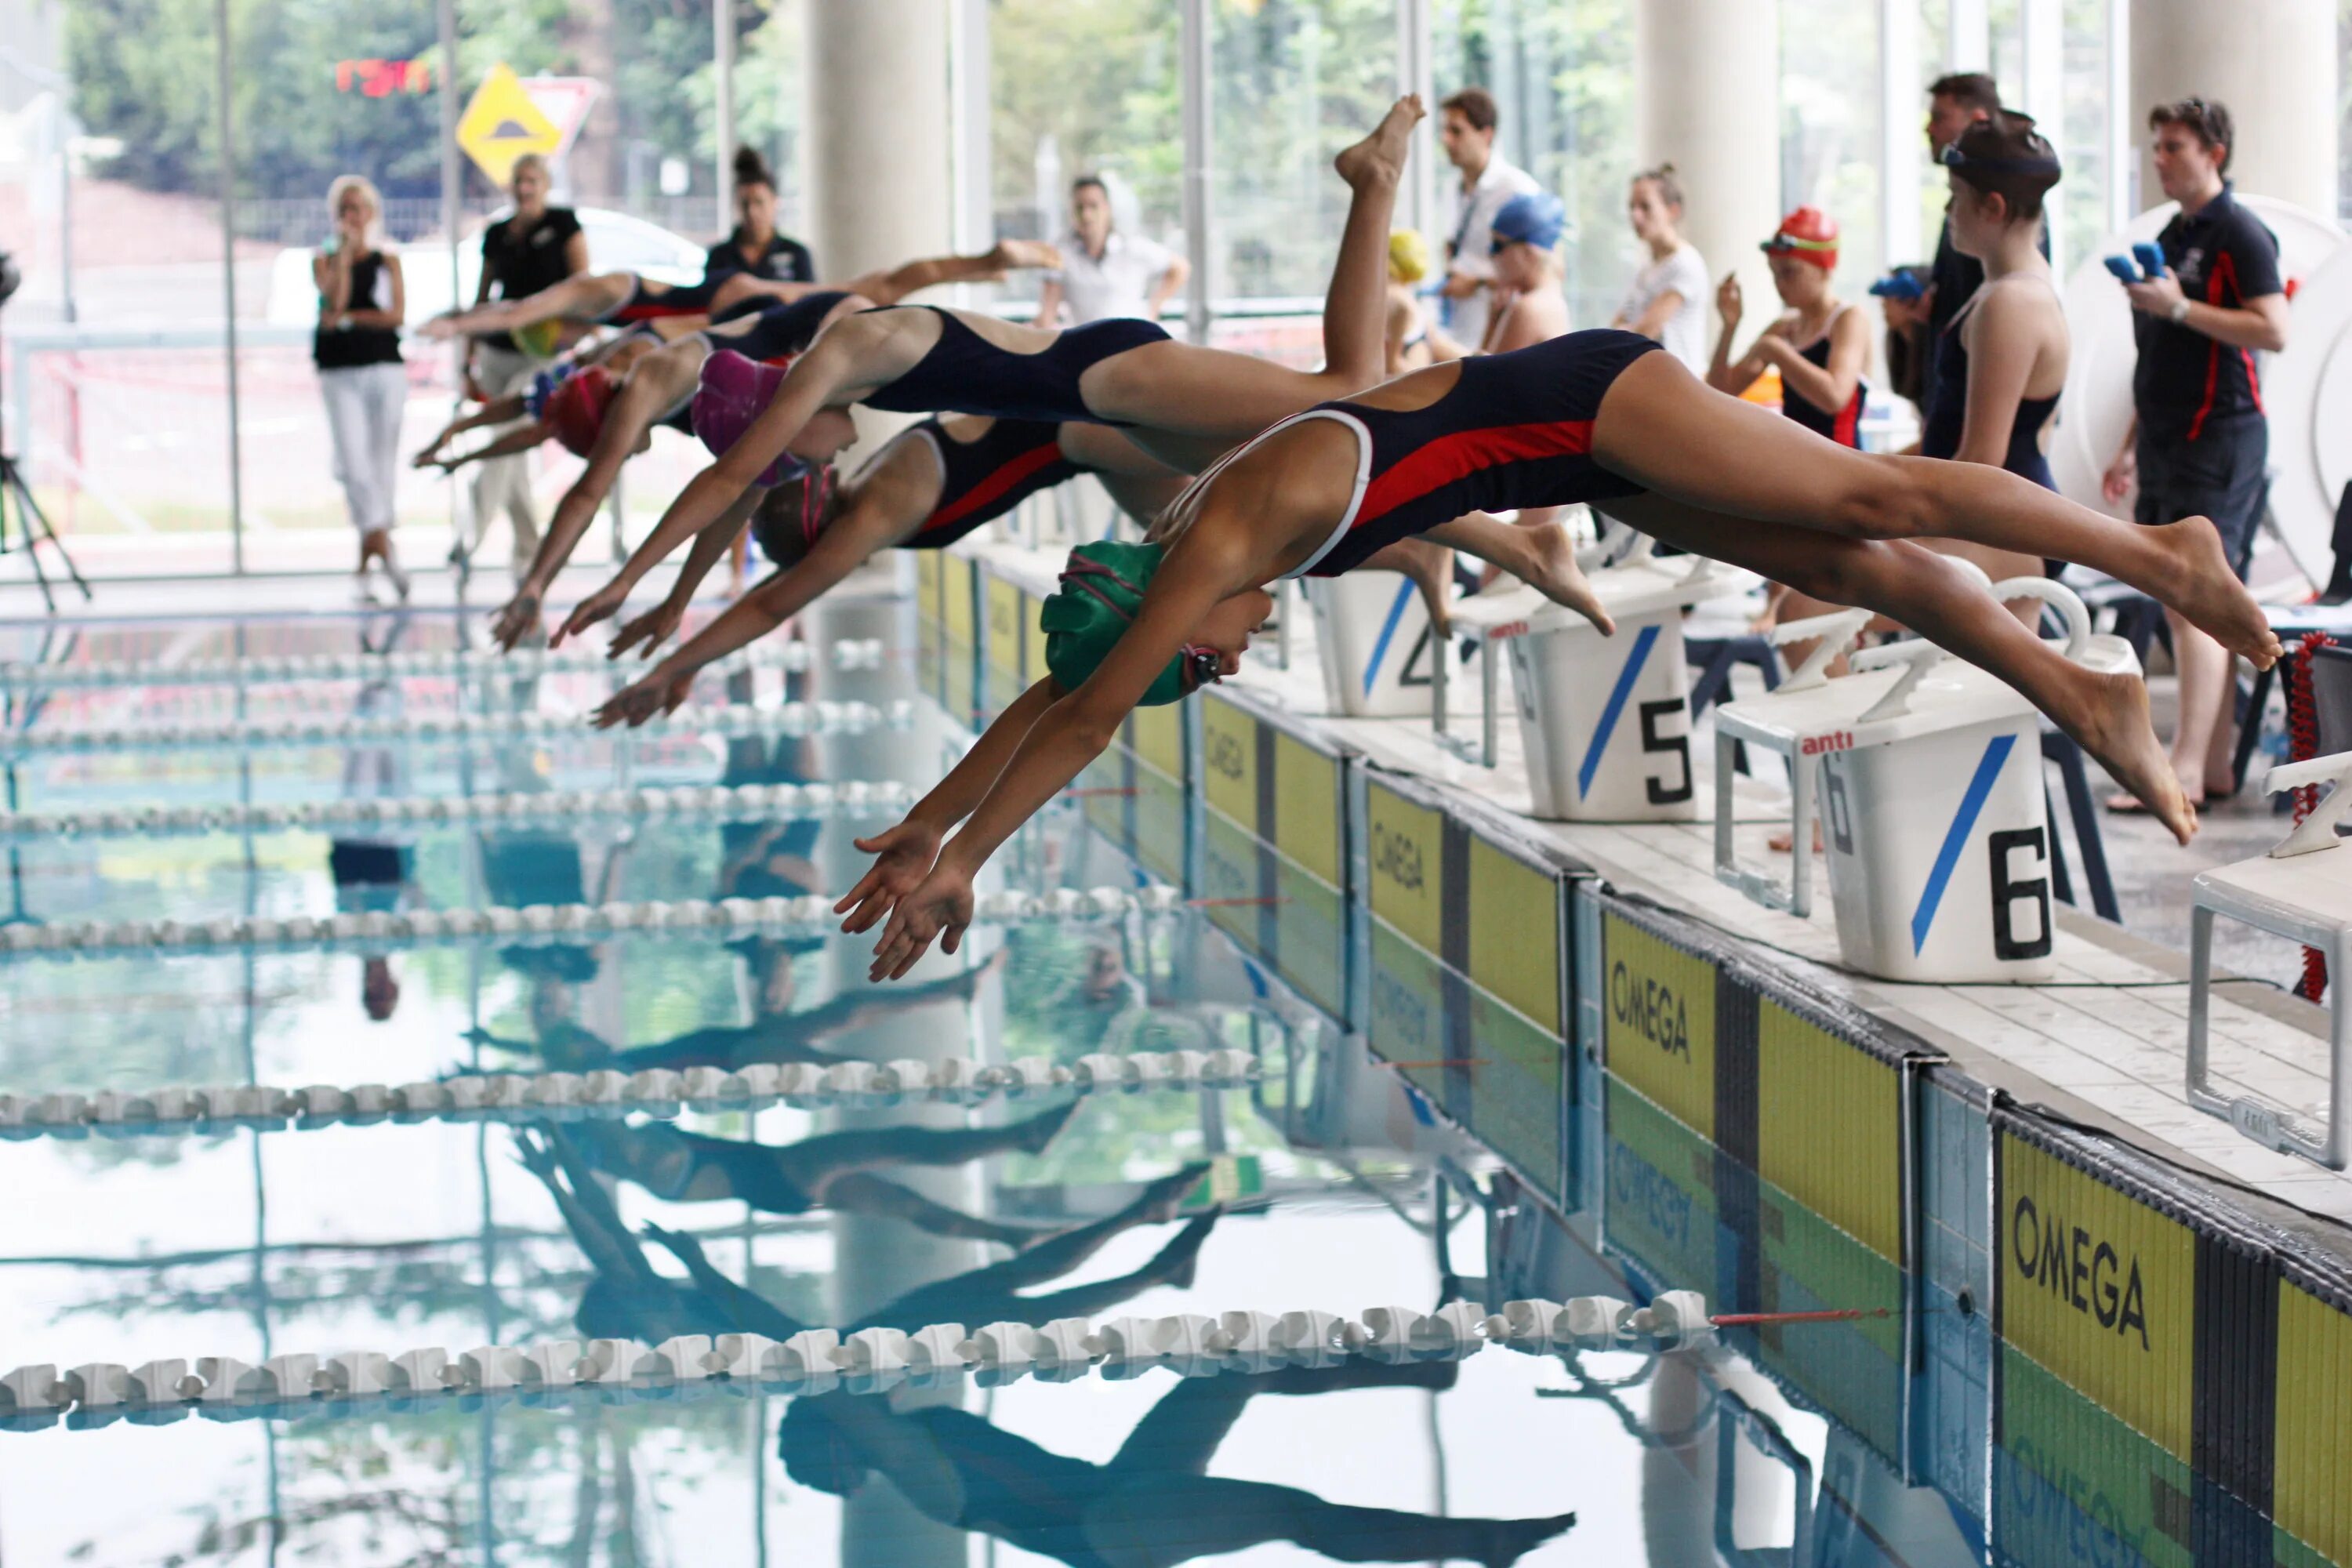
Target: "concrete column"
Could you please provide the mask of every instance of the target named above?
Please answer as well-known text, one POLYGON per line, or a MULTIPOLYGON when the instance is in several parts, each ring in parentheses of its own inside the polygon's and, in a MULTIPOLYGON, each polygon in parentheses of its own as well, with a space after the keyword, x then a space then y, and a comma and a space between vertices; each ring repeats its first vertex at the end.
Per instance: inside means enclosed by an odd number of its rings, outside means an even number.
POLYGON ((2130 100, 2121 110, 2137 136, 2142 206, 2162 199, 2147 151, 2146 116, 2153 105, 2197 95, 2226 104, 2239 135, 2230 173, 2241 192, 2288 200, 2328 216, 2336 212, 2337 50, 2336 7, 2326 0, 2242 0, 2219 7, 2201 0, 2137 0, 2130 16, 2130 100))
POLYGON ((841 279, 919 257, 945 254, 951 247, 955 197, 952 174, 949 0, 815 0, 805 7, 807 112, 803 139, 813 232, 824 278, 841 279))
MULTIPOLYGON (((1777 84, 1780 52, 1778 0, 1643 0, 1635 6, 1639 166, 1674 163, 1686 197, 1682 233, 1702 254, 1713 279, 1737 269, 1746 295, 1743 339, 1772 320, 1780 309, 1758 246, 1770 236, 1782 212, 1777 84)), ((1710 337, 1715 329, 1710 299, 1710 337)))

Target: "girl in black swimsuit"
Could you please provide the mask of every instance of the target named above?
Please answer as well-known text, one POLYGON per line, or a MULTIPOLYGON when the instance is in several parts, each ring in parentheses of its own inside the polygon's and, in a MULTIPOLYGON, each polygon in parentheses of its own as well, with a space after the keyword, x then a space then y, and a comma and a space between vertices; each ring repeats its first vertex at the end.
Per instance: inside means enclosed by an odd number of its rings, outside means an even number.
MULTIPOLYGON (((814 469, 772 490, 754 513, 751 525, 777 572, 645 675, 607 700, 594 715, 597 725, 635 724, 682 704, 702 668, 775 630, 883 549, 940 549, 1016 507, 1022 500, 1083 472, 1096 474, 1129 515, 1147 522, 1178 494, 1185 481, 1116 431, 1094 425, 951 416, 920 422, 892 439, 846 483, 835 488, 814 469)), ((721 530, 699 534, 692 554, 663 604, 620 627, 612 645, 614 658, 640 644, 647 656, 677 629, 697 586, 724 547, 721 530)), ((627 587, 619 579, 577 608, 563 635, 583 629, 607 602, 616 608, 627 587)), ((652 555, 656 542, 650 539, 638 556, 652 555)))
POLYGON ((963 413, 1047 422, 1086 421, 1136 427, 1139 443, 1172 467, 1188 472, 1273 422, 1324 399, 1362 389, 1380 378, 1384 366, 1387 235, 1412 128, 1423 113, 1417 97, 1400 100, 1373 133, 1339 156, 1336 168, 1354 191, 1324 312, 1326 368, 1309 374, 1255 357, 1175 342, 1152 322, 1112 319, 1055 334, 968 312, 929 308, 875 310, 838 322, 796 363, 767 408, 732 447, 682 490, 664 519, 697 531, 719 522, 735 500, 822 410, 860 404, 893 411, 963 413))
MULTIPOLYGON (((2203 518, 2147 529, 2101 515, 1995 468, 1851 452, 1799 429, 1789 420, 1709 389, 1648 339, 1601 330, 1411 374, 1360 397, 1321 406, 1276 426, 1211 470, 1171 509, 1169 544, 1106 561, 1102 546, 1083 547, 1044 613, 1050 675, 1019 697, 899 826, 859 843, 877 862, 838 905, 853 931, 888 917, 872 973, 900 975, 940 937, 952 952, 972 916, 972 878, 1005 838, 1097 760, 1135 708, 1235 670, 1251 633, 1272 609, 1264 585, 1288 573, 1343 571, 1414 531, 1443 542, 1464 512, 1607 500, 1610 513, 1666 542, 1756 571, 1825 599, 1881 611, 2011 683, 2153 805, 2184 841, 2196 820, 2151 730, 2139 677, 2102 675, 2068 660, 2000 608, 1962 569, 1910 542, 1949 536, 2011 548, 2051 547, 2168 601, 2262 668, 2276 661, 2280 643, 2231 569, 2215 528, 2203 518)), ((1612 630, 1587 585, 1566 563, 1546 590, 1612 630)))

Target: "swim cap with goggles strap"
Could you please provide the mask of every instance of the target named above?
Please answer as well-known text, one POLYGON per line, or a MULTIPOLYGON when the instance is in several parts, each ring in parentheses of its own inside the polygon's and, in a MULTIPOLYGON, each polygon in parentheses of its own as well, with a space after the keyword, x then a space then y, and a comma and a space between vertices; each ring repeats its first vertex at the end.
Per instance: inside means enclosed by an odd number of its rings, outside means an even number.
MULTIPOLYGON (((690 412, 693 430, 714 458, 727 454, 772 400, 783 379, 791 361, 757 363, 730 349, 714 349, 705 360, 690 412)), ((805 468, 804 463, 788 451, 779 456, 753 482, 763 487, 775 487, 805 468)))
POLYGON ((572 455, 586 458, 596 444, 617 389, 617 380, 603 365, 591 365, 574 372, 557 385, 546 398, 544 418, 551 426, 556 439, 572 455))
MULTIPOLYGON (((1048 671, 1066 691, 1076 689, 1093 674, 1136 618, 1150 582, 1164 558, 1165 546, 1103 541, 1075 547, 1060 577, 1060 589, 1041 606, 1040 627, 1045 634, 1048 671)), ((1172 703, 1220 677, 1222 655, 1215 649, 1188 642, 1139 698, 1139 707, 1172 703)))
POLYGON ((1791 254, 1826 271, 1834 271, 1839 255, 1840 229, 1836 220, 1814 206, 1807 205, 1791 210, 1780 222, 1774 235, 1759 247, 1769 254, 1791 254))

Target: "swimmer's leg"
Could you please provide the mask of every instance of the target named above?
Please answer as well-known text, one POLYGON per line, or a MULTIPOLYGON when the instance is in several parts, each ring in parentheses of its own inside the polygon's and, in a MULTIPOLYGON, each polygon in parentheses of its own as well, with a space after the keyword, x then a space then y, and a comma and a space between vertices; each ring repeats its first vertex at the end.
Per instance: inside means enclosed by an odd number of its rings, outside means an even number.
POLYGON ((1628 521, 1664 542, 1750 569, 1818 599, 1876 610, 2011 684, 2090 752, 2127 788, 2143 798, 2184 844, 2195 832, 2197 818, 2152 731, 2145 683, 2138 675, 2096 673, 2069 660, 2021 623, 1954 562, 1912 542, 1845 538, 1713 513, 1653 495, 1611 503, 1628 521))
POLYGON ((1855 540, 1950 539, 2089 565, 2156 597, 2259 668, 2269 668, 2282 650, 2259 605, 2237 579, 2212 523, 2198 517, 2151 529, 2092 511, 2019 477, 1985 465, 1866 454, 1820 440, 1759 406, 1713 394, 1669 354, 1649 353, 1628 364, 1604 394, 1594 426, 1592 455, 1609 469, 1658 494, 1727 519, 1753 519, 1855 540))

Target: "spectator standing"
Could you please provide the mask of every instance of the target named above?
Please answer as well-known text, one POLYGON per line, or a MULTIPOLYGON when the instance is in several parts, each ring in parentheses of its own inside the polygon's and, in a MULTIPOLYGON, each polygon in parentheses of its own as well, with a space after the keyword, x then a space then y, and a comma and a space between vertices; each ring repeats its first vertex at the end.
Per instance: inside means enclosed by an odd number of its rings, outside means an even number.
POLYGON ((1537 194, 1541 188, 1534 177, 1500 156, 1495 146, 1499 122, 1496 102, 1486 89, 1473 85, 1444 100, 1441 107, 1440 138, 1445 156, 1461 175, 1454 197, 1447 247, 1442 323, 1452 339, 1471 346, 1484 343, 1493 302, 1492 224, 1496 214, 1516 196, 1537 194))
MULTIPOLYGON (((1986 279, 1956 310, 1937 348, 1934 423, 1923 431, 1924 452, 2001 468, 2048 489, 2056 488, 2041 440, 2063 392, 2070 360, 2070 335, 2048 261, 2039 250, 2046 195, 2061 179, 2061 162, 2031 117, 2005 110, 1970 125, 1942 156, 1951 183, 1947 229, 1954 247, 1980 264, 1986 279)), ((1942 540, 1931 547, 1971 560, 1996 581, 2063 570, 2063 563, 1979 544, 1942 540)), ((2039 602, 2022 602, 2029 625, 2040 619, 2039 602)))
POLYGON ((705 266, 706 284, 742 272, 770 282, 811 283, 817 281, 812 253, 804 244, 778 233, 775 223, 779 195, 774 176, 760 153, 750 146, 739 146, 734 157, 734 199, 738 223, 727 237, 708 248, 705 266))
POLYGON ((1183 288, 1190 276, 1189 263, 1166 247, 1146 237, 1123 234, 1115 228, 1109 191, 1102 176, 1086 174, 1074 182, 1071 190, 1072 229, 1062 243, 1063 267, 1045 273, 1036 322, 1040 327, 1074 326, 1107 319, 1131 318, 1157 321, 1169 301, 1183 288))
POLYGON ((398 447, 408 384, 398 338, 405 304, 399 258, 381 248, 382 203, 375 187, 362 175, 343 175, 333 182, 328 197, 335 235, 312 260, 320 304, 313 352, 331 437, 333 463, 360 544, 354 594, 363 603, 373 602, 368 567, 378 560, 399 598, 407 598, 410 580, 398 565, 393 542, 398 447))
MULTIPOLYGON (((485 230, 477 306, 496 299, 520 300, 586 270, 589 264, 587 241, 573 210, 549 205, 551 179, 544 159, 529 153, 517 160, 510 174, 511 214, 485 230)), ((520 575, 538 546, 539 521, 530 489, 530 458, 526 453, 483 461, 471 484, 472 536, 453 541, 451 561, 462 566, 479 548, 498 513, 506 511, 513 524, 512 569, 520 575)), ((514 334, 500 332, 473 338, 468 348, 467 395, 483 404, 522 392, 557 342, 552 323, 522 333, 541 352, 535 353, 514 334)), ((510 424, 493 433, 502 435, 519 427, 510 424)))
MULTIPOLYGON (((1915 303, 1886 300, 1884 310, 1890 323, 1919 331, 1922 430, 1937 419, 1937 353, 1947 327, 1984 280, 1983 263, 1957 249, 1947 215, 1930 268, 1928 288, 1915 303)), ((1946 75, 1929 85, 1930 109, 1925 130, 1934 156, 1939 161, 1971 125, 1990 119, 2001 107, 1997 84, 1990 75, 1971 72, 1946 75)), ((1922 455, 1949 458, 1953 452, 1929 450, 1923 443, 1922 455)))
POLYGON ((1706 337, 1706 300, 1709 277, 1702 256, 1679 232, 1685 197, 1671 163, 1636 174, 1631 184, 1628 205, 1629 223, 1647 254, 1611 325, 1652 338, 1703 379, 1711 361, 1706 337))
MULTIPOLYGON (((2226 174, 2234 151, 2232 120, 2223 104, 2191 97, 2151 110, 2154 165, 2164 193, 2180 210, 2158 237, 2167 271, 2154 279, 2125 285, 2135 315, 2134 426, 2105 476, 2103 489, 2112 504, 2137 489, 2134 520, 2146 526, 2199 515, 2210 518, 2242 581, 2267 494, 2268 430, 2254 354, 2284 350, 2289 316, 2273 232, 2237 202, 2226 174)), ((2191 804, 2231 789, 2232 659, 2218 643, 2168 612, 2179 679, 2179 710, 2171 752, 2172 765, 2191 804)), ((2108 803, 2116 810, 2140 810, 2137 800, 2119 794, 2108 803)))

